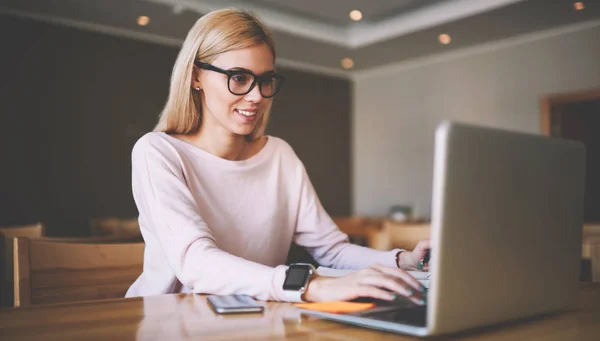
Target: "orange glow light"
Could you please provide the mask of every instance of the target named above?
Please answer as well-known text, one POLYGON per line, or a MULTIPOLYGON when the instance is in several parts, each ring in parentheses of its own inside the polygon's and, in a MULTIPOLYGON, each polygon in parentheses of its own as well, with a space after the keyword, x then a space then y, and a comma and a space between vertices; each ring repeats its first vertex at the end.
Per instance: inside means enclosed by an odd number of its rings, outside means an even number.
POLYGON ((440 43, 446 45, 450 43, 451 42, 451 38, 450 35, 446 34, 440 34, 438 38, 440 43))
POLYGON ((137 20, 137 24, 140 26, 145 26, 149 24, 150 18, 146 16, 139 16, 137 20))
POLYGON ((341 60, 341 64, 344 69, 351 69, 354 65, 354 61, 350 58, 345 58, 341 60))

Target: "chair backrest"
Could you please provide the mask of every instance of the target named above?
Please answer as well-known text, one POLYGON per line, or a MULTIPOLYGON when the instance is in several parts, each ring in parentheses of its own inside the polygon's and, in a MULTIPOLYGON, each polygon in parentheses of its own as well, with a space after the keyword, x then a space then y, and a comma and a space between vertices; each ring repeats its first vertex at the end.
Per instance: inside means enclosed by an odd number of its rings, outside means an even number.
POLYGON ((80 237, 50 237, 31 238, 29 239, 49 242, 79 243, 84 244, 99 244, 122 243, 140 243, 144 242, 142 235, 135 235, 104 235, 100 236, 80 237))
POLYGON ((116 243, 118 244, 59 242, 44 240, 34 240, 26 238, 14 238, 14 289, 15 295, 14 306, 36 304, 91 300, 124 297, 128 288, 142 272, 144 248, 144 243, 116 243))
POLYGON ((41 237, 44 233, 44 227, 42 223, 36 223, 28 225, 4 226, 0 226, 0 232, 3 236, 8 237, 41 237))
POLYGON ((44 227, 42 223, 35 223, 37 224, 10 226, 0 226, 0 264, 1 268, 0 275, 0 307, 5 306, 12 306, 13 302, 13 263, 12 259, 13 249, 13 243, 12 238, 17 237, 27 237, 36 238, 44 236, 44 227))
POLYGON ((589 273, 587 273, 587 266, 582 266, 582 271, 585 271, 583 275, 585 279, 588 277, 593 282, 600 283, 600 224, 596 223, 594 224, 588 223, 584 224, 582 236, 582 261, 584 265, 589 263, 590 269, 589 273))
POLYGON ((139 224, 137 218, 124 219, 122 218, 108 217, 110 218, 97 218, 91 219, 90 226, 90 232, 92 236, 125 236, 129 237, 136 236, 141 236, 139 224))
POLYGON ((591 259, 591 246, 600 244, 600 224, 592 224, 588 223, 583 225, 582 240, 582 259, 591 259))

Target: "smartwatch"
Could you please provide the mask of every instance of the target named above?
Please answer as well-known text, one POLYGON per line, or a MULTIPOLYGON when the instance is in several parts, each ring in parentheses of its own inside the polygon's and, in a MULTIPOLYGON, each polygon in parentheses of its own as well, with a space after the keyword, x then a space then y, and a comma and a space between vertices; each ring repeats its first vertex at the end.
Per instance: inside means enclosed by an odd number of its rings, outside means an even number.
POLYGON ((312 276, 317 272, 313 265, 306 263, 295 263, 290 265, 286 273, 283 289, 287 297, 290 301, 303 302, 302 296, 305 292, 312 276))

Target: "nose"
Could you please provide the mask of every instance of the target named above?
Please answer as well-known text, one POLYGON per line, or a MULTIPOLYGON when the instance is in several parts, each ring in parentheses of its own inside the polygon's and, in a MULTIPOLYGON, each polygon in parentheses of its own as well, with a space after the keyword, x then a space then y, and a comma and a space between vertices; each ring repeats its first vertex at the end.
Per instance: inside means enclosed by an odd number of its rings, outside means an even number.
POLYGON ((258 84, 255 84, 255 85, 249 93, 245 95, 245 100, 249 102, 256 103, 260 102, 262 100, 262 96, 260 92, 260 89, 258 84))

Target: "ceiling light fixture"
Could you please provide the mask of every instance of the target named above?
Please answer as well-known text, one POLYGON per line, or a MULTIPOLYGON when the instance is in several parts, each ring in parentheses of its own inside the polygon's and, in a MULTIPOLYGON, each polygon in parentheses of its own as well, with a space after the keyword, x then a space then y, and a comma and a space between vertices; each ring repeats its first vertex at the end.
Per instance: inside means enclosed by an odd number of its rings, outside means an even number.
POLYGON ((178 15, 182 13, 185 9, 186 8, 182 5, 174 5, 172 9, 173 14, 178 15))
POLYGON ((352 20, 357 21, 361 20, 363 16, 361 11, 357 10, 352 10, 349 14, 349 16, 352 20))
POLYGON ((450 35, 446 34, 440 34, 438 38, 439 42, 442 44, 446 45, 450 43, 451 42, 451 38, 450 35))
POLYGON ((354 65, 354 61, 350 58, 344 58, 341 60, 341 64, 344 69, 351 69, 354 65))
POLYGON ((578 10, 583 10, 585 7, 584 3, 582 2, 575 2, 574 5, 575 10, 580 11, 578 10))
POLYGON ((150 18, 146 16, 139 16, 137 19, 137 24, 140 26, 145 26, 149 24, 150 18))

